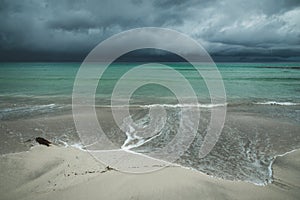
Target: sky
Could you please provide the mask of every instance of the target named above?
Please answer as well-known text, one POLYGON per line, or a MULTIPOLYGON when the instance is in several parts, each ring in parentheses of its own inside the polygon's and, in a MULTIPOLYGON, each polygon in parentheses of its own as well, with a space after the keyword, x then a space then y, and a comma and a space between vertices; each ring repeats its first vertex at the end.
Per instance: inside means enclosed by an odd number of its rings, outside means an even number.
POLYGON ((97 44, 113 35, 132 28, 149 27, 161 27, 173 29, 188 35, 200 43, 216 61, 300 61, 300 0, 209 0, 114 0, 26 0, 22 1, 16 0, 0 0, 0 61, 81 61, 97 44))

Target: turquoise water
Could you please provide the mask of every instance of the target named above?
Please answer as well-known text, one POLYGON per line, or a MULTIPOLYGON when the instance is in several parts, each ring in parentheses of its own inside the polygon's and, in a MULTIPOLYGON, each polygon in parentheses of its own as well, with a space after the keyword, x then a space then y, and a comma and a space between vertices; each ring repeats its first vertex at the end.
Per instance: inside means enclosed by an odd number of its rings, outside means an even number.
MULTIPOLYGON (((199 147, 203 141, 210 118, 210 112, 214 105, 211 105, 208 91, 204 81, 192 67, 184 63, 164 63, 181 73, 191 85, 197 96, 201 106, 201 118, 200 125, 194 140, 189 148, 177 162, 183 166, 190 167, 208 174, 226 179, 250 181, 259 184, 263 184, 272 180, 271 165, 275 156, 300 147, 300 63, 216 63, 223 79, 227 98, 227 115, 225 125, 218 142, 210 153, 203 159, 198 158, 199 147)), ((75 144, 80 143, 71 113, 72 93, 73 85, 80 63, 0 63, 0 138, 0 153, 16 152, 20 148, 15 145, 28 147, 28 141, 33 141, 35 136, 42 136, 52 141, 59 141, 65 144, 75 144)), ((131 150, 144 153, 151 152, 167 144, 176 133, 178 121, 182 113, 180 107, 169 105, 178 103, 174 94, 164 87, 154 84, 150 84, 139 88, 133 95, 130 103, 140 105, 131 114, 138 124, 143 126, 149 122, 148 105, 164 104, 167 113, 166 124, 154 138, 145 138, 137 137, 130 141, 131 150)), ((130 139, 129 134, 121 131, 117 128, 109 116, 109 108, 101 105, 110 105, 110 98, 115 85, 125 73, 143 63, 114 63, 107 70, 100 79, 96 94, 96 103, 100 111, 104 109, 104 115, 100 115, 99 123, 103 126, 105 133, 121 148, 130 139)), ((178 80, 170 75, 158 77, 176 84, 178 80)), ((154 80, 159 78, 146 74, 138 78, 150 77, 154 80)), ((128 82, 128 86, 138 80, 134 79, 128 82)), ((164 72, 164 67, 158 67, 158 71, 164 72)), ((90 79, 85 83, 91 83, 90 79)))
MULTIPOLYGON (((217 63, 218 68, 223 78, 228 102, 262 102, 271 101, 300 103, 300 63, 217 63)), ((51 97, 54 104, 61 100, 67 100, 63 103, 70 103, 74 80, 80 63, 0 63, 0 86, 1 104, 7 98, 16 98, 14 103, 18 103, 17 98, 28 98, 32 97, 47 98, 51 103, 51 97)), ((115 64, 109 67, 100 82, 97 92, 97 97, 101 100, 109 99, 114 85, 123 73, 139 64, 135 63, 130 64, 115 64)), ((209 101, 209 98, 205 83, 191 67, 184 63, 171 63, 167 64, 184 75, 193 87, 200 100, 205 102, 209 101)), ((137 91, 133 98, 162 97, 172 97, 172 93, 158 86, 150 85, 137 91)))

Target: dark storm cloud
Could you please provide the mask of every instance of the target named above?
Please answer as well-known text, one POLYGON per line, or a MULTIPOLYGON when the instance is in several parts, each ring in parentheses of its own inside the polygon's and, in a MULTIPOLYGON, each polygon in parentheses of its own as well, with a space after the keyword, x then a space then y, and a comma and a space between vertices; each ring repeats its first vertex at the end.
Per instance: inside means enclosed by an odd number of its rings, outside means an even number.
POLYGON ((184 33, 199 41, 211 54, 221 57, 250 57, 255 58, 259 57, 266 58, 289 59, 293 60, 299 58, 300 52, 300 0, 294 0, 255 0, 251 1, 241 0, 223 0, 219 1, 189 0, 185 1, 173 0, 125 0, 121 1, 103 0, 30 0, 21 1, 15 0, 0 0, 0 60, 21 60, 25 59, 38 60, 70 60, 74 59, 81 60, 95 45, 112 35, 128 29, 147 26, 162 27, 174 29, 184 33))

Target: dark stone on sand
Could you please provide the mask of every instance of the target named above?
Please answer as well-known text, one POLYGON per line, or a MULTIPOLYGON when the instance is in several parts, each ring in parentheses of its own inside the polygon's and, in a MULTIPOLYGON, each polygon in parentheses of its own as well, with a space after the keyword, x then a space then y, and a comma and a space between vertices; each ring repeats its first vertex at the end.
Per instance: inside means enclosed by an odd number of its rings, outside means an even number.
POLYGON ((51 142, 41 137, 38 137, 34 140, 37 140, 35 141, 42 145, 48 146, 49 147, 51 143, 51 142))
POLYGON ((107 171, 110 171, 115 169, 109 166, 108 166, 104 169, 107 171))
POLYGON ((107 166, 104 170, 99 173, 104 173, 112 170, 116 170, 115 169, 109 166, 107 166))

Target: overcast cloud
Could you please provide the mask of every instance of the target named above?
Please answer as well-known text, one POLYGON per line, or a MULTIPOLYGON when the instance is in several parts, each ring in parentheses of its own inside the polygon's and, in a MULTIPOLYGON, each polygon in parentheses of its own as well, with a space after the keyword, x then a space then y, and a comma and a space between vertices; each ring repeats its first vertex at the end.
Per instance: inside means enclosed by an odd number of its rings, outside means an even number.
POLYGON ((0 46, 1 60, 59 60, 63 58, 67 60, 76 60, 81 59, 94 47, 100 42, 112 35, 128 29, 147 26, 171 28, 186 34, 200 42, 212 55, 222 57, 233 57, 237 60, 245 57, 249 60, 259 58, 300 60, 300 0, 224 0, 218 1, 190 0, 186 1, 176 0, 124 0, 120 1, 104 0, 87 0, 83 1, 75 0, 26 0, 22 1, 14 0, 0 0, 0 46))

